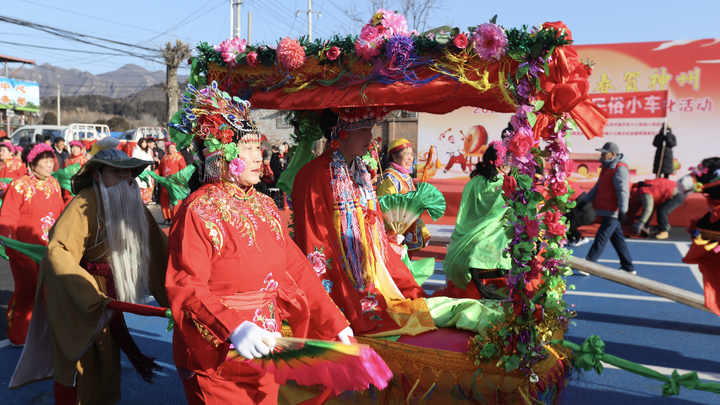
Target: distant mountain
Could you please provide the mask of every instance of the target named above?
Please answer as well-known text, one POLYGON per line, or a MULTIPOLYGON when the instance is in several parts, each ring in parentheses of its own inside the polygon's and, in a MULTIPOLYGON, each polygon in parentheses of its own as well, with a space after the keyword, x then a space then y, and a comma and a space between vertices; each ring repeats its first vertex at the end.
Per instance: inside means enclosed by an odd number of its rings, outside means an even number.
MULTIPOLYGON (((57 85, 60 84, 62 96, 100 95, 115 98, 125 97, 157 84, 164 84, 166 73, 162 71, 150 71, 134 64, 128 64, 114 71, 96 75, 76 69, 65 69, 47 64, 48 63, 29 69, 23 69, 15 76, 21 80, 37 81, 40 85, 40 97, 54 97, 57 93, 57 85)), ((189 76, 179 76, 178 81, 182 83, 186 81, 189 76)))

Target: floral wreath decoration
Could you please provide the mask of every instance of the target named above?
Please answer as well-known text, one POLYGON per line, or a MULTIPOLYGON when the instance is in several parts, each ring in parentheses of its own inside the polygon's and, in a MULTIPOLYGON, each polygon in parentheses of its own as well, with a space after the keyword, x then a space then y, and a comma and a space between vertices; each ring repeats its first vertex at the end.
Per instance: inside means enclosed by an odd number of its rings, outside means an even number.
POLYGON ((191 147, 196 154, 201 150, 204 160, 204 170, 201 170, 203 182, 212 182, 222 177, 223 159, 229 163, 229 170, 232 175, 238 176, 245 170, 245 163, 238 156, 237 143, 260 143, 261 139, 259 130, 255 122, 250 116, 250 102, 236 97, 232 97, 226 92, 219 89, 217 84, 214 80, 210 86, 199 90, 189 83, 187 93, 180 98, 185 104, 184 108, 177 112, 170 124, 172 142, 182 147, 191 147))

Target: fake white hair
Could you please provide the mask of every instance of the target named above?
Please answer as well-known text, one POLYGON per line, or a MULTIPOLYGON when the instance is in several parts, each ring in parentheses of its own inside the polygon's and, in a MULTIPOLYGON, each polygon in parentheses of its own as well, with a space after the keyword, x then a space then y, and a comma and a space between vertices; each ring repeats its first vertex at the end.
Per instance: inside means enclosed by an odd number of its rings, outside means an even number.
POLYGON ((125 180, 118 181, 116 185, 108 188, 104 184, 102 177, 98 172, 98 183, 102 201, 104 226, 104 232, 107 242, 109 261, 115 283, 118 300, 134 303, 146 303, 149 292, 149 266, 150 260, 149 237, 149 227, 139 186, 135 180, 130 186, 125 180))

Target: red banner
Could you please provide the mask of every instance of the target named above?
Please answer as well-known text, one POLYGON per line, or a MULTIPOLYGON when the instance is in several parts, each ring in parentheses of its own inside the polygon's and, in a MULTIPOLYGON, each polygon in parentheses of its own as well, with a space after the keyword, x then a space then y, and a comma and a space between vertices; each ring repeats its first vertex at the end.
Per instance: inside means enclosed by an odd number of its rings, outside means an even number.
POLYGON ((617 93, 597 94, 590 94, 590 99, 599 107, 608 112, 610 119, 617 118, 664 118, 667 113, 667 91, 650 91, 646 92, 617 93))

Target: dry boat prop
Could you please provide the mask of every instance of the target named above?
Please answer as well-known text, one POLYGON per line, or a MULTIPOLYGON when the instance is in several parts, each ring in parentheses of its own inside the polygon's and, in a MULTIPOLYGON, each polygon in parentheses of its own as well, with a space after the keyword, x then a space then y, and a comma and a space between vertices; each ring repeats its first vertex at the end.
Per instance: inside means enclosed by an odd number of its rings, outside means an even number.
MULTIPOLYGON (((564 249, 565 211, 573 206, 566 180, 573 167, 565 140, 571 130, 581 130, 589 139, 601 135, 608 115, 588 99, 590 66, 580 62, 572 44, 572 33, 562 22, 546 23, 539 27, 516 29, 499 27, 494 19, 464 31, 449 26, 422 34, 408 30, 404 16, 380 9, 357 35, 318 40, 283 38, 276 46, 251 45, 236 37, 217 45, 199 43, 196 57, 191 59, 190 89, 217 86, 228 100, 249 100, 254 108, 291 111, 294 127, 295 155, 277 186, 289 194, 297 171, 308 162, 313 143, 323 137, 317 120, 322 109, 363 108, 369 116, 397 110, 442 114, 467 106, 514 114, 511 120, 513 129, 497 146, 499 158, 496 165, 510 164, 512 173, 504 179, 503 190, 509 209, 506 217, 512 240, 505 252, 513 258, 513 268, 507 278, 505 315, 492 320, 482 335, 454 329, 440 329, 415 336, 402 336, 391 339, 358 337, 358 341, 375 349, 395 374, 387 388, 355 392, 331 399, 323 388, 281 387, 280 402, 297 403, 301 400, 396 403, 446 403, 456 400, 487 403, 556 403, 567 381, 574 349, 576 356, 575 367, 602 371, 600 360, 612 363, 616 358, 603 354, 604 343, 594 335, 580 347, 561 340, 574 314, 562 300, 565 289, 564 275, 571 274, 568 252, 564 249)), ((676 394, 679 386, 700 388, 690 376, 652 377, 668 383, 667 395, 676 394)), ((169 125, 174 140, 190 136, 192 124, 176 114, 169 125)), ((426 156, 427 166, 432 163, 432 156, 426 156)))

